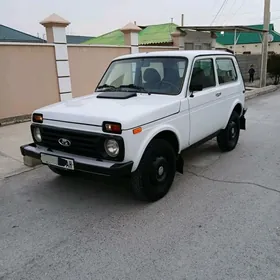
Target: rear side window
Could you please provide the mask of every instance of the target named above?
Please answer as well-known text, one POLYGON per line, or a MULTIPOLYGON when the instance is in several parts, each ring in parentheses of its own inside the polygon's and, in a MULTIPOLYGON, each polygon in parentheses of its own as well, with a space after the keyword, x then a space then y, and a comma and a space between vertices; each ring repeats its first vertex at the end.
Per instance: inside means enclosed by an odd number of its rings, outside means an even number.
POLYGON ((222 84, 236 81, 238 78, 236 70, 232 59, 230 58, 217 58, 216 61, 217 71, 219 83, 222 84))

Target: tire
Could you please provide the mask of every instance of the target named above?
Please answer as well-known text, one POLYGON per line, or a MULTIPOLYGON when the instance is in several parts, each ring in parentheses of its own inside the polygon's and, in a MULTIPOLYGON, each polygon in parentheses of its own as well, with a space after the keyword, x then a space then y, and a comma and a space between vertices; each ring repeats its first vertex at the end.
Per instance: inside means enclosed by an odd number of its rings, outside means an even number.
POLYGON ((225 129, 221 131, 217 137, 217 142, 219 147, 222 152, 228 152, 234 150, 238 142, 240 133, 240 118, 239 114, 235 111, 233 111, 228 123, 225 129))
POLYGON ((154 139, 147 147, 144 153, 137 169, 132 175, 131 182, 132 180, 132 190, 137 199, 144 201, 150 202, 154 202, 164 197, 168 192, 173 182, 175 176, 176 170, 176 155, 174 150, 172 146, 166 141, 162 139, 154 139))
POLYGON ((59 168, 52 166, 48 166, 50 170, 59 175, 64 176, 73 176, 75 173, 75 171, 67 170, 59 168))

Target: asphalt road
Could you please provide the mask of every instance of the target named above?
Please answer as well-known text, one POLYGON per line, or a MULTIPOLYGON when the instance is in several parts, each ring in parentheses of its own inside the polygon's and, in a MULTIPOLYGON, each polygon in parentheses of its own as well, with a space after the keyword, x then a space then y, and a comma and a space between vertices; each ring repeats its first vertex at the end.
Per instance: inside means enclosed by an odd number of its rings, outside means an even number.
POLYGON ((126 190, 127 181, 114 182, 95 177, 67 179, 54 175, 44 167, 0 181, 0 280, 79 279, 182 279, 261 280, 280 279, 280 140, 280 92, 248 101, 248 131, 242 132, 240 143, 232 153, 221 154, 213 141, 193 151, 185 153, 186 167, 187 172, 183 175, 178 175, 171 191, 165 198, 155 204, 145 204, 135 201, 126 190))

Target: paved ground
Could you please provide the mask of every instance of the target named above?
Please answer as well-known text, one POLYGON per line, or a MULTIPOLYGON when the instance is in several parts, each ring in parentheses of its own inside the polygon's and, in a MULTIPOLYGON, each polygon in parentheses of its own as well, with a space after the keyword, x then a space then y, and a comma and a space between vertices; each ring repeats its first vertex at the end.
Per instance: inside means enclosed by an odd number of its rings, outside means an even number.
POLYGON ((163 279, 264 280, 280 279, 280 140, 280 92, 248 101, 248 130, 242 133, 240 142, 235 151, 221 155, 213 141, 194 151, 185 153, 187 173, 177 176, 173 188, 168 196, 157 203, 148 205, 134 201, 126 190, 127 182, 123 181, 116 183, 95 177, 68 179, 58 177, 44 167, 0 181, 0 280, 80 279, 163 279))
POLYGON ((26 122, 28 123, 23 123, 11 125, 0 127, 0 179, 13 174, 29 170, 31 169, 23 165, 23 158, 20 152, 19 148, 21 145, 31 143, 32 139, 30 131, 30 123, 26 122))

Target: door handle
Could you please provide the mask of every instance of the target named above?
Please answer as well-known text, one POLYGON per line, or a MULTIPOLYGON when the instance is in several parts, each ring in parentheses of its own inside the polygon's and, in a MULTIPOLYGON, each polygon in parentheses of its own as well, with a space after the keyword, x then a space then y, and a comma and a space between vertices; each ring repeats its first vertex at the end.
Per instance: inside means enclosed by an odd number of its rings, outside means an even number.
POLYGON ((217 93, 216 92, 216 97, 217 97, 221 96, 221 92, 217 93))

